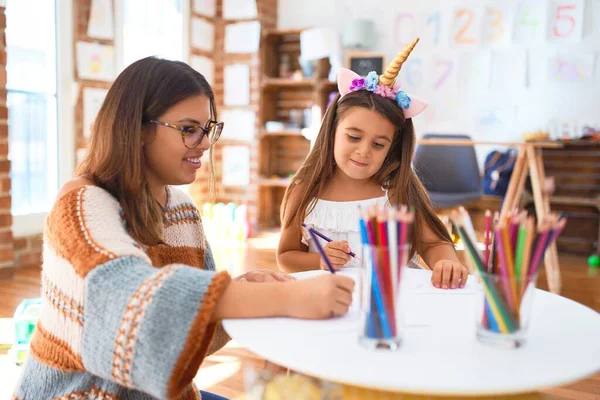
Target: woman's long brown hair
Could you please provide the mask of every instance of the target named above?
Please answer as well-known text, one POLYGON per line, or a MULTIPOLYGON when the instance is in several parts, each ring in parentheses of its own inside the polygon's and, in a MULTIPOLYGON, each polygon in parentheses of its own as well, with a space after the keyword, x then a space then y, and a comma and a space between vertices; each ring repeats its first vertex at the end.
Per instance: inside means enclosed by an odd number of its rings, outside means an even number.
MULTIPOLYGON (((210 99, 211 119, 217 119, 214 97, 211 87, 202 75, 183 62, 148 57, 132 63, 118 76, 108 92, 94 123, 86 157, 76 169, 76 175, 88 178, 96 185, 108 191, 118 200, 123 210, 127 229, 134 238, 144 245, 155 245, 162 242, 164 211, 153 196, 146 178, 146 163, 142 147, 144 135, 150 132, 148 121, 157 118, 178 102, 197 95, 205 95, 210 99)), ((210 183, 214 188, 214 176, 211 168, 210 175, 210 183)))
POLYGON ((415 217, 412 231, 410 255, 421 254, 430 246, 445 243, 452 243, 451 237, 443 224, 435 214, 426 190, 412 169, 412 160, 416 140, 412 120, 404 118, 403 112, 394 101, 364 90, 347 93, 341 100, 339 94, 332 102, 326 112, 313 148, 305 161, 294 177, 284 196, 281 209, 281 217, 285 228, 295 224, 301 230, 301 223, 314 207, 314 199, 319 198, 335 171, 334 155, 334 139, 337 126, 351 108, 360 107, 375 111, 390 121, 397 129, 392 145, 381 168, 371 179, 388 190, 388 197, 391 205, 405 205, 414 207, 415 217), (435 242, 427 243, 421 240, 423 224, 427 224, 441 240, 435 242), (301 183, 304 190, 296 207, 288 209, 290 196, 293 191, 301 183))

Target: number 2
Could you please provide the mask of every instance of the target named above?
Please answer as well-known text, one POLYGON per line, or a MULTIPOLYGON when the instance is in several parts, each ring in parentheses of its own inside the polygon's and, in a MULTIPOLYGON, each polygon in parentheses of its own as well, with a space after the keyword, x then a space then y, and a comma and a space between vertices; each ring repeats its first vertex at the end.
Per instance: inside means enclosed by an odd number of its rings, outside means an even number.
POLYGON ((456 43, 471 44, 477 43, 475 39, 471 37, 465 37, 468 31, 473 22, 474 18, 474 13, 472 10, 464 9, 459 9, 456 14, 456 19, 461 19, 463 16, 467 18, 464 24, 461 28, 456 34, 454 39, 456 43))
POLYGON ((556 20, 553 32, 556 37, 564 37, 568 36, 573 33, 575 28, 576 22, 574 17, 570 15, 564 15, 569 11, 575 10, 576 6, 574 5, 559 5, 556 10, 556 20), (566 31, 561 31, 558 25, 561 20, 569 23, 569 29, 566 31))

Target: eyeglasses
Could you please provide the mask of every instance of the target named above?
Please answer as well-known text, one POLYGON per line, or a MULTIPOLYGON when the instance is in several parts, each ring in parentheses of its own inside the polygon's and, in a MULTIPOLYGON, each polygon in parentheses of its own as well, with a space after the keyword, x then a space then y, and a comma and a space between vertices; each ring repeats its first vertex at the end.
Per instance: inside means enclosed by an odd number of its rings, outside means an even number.
POLYGON ((219 138, 223 129, 224 123, 210 120, 203 127, 199 125, 177 125, 155 120, 150 120, 149 122, 156 125, 160 125, 177 130, 180 132, 183 143, 187 148, 191 149, 197 147, 206 134, 209 139, 210 145, 214 145, 219 138))

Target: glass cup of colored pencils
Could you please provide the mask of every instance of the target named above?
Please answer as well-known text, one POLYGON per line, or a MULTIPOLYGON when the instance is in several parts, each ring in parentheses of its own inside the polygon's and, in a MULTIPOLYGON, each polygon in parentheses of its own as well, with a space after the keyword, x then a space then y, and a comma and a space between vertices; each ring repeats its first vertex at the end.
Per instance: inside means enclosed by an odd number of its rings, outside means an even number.
MULTIPOLYGON (((525 344, 531 315, 532 303, 539 269, 546 251, 556 240, 565 227, 566 219, 553 215, 539 222, 536 230, 533 217, 528 217, 526 212, 515 212, 502 221, 486 221, 485 241, 483 254, 478 250, 475 232, 458 215, 453 215, 453 222, 462 240, 479 277, 481 292, 476 311, 477 337, 482 342, 503 347, 517 348, 525 344)), ((486 219, 491 214, 486 211, 486 219)))
POLYGON ((391 209, 386 210, 373 208, 364 213, 360 221, 360 225, 363 241, 361 264, 361 309, 362 321, 359 337, 360 343, 368 349, 384 349, 397 350, 402 342, 403 298, 400 288, 401 279, 408 262, 410 246, 408 240, 413 218, 412 213, 405 209, 398 211, 391 209))

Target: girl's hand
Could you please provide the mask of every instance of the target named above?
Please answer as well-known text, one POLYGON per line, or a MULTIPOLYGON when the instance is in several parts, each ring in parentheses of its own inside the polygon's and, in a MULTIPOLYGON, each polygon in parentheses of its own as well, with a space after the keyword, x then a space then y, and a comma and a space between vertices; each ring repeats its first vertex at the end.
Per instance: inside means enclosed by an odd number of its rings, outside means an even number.
POLYGON ((291 276, 279 271, 267 270, 252 270, 241 275, 233 279, 234 281, 247 282, 259 283, 270 282, 280 282, 295 281, 296 279, 291 276))
POLYGON ((465 285, 468 278, 468 271, 465 266, 458 262, 450 260, 438 260, 434 266, 432 276, 432 284, 437 288, 447 289, 463 288, 465 285))
POLYGON ((288 285, 288 311, 290 317, 306 319, 323 319, 346 314, 352 302, 352 296, 355 283, 353 279, 349 277, 335 274, 327 274, 304 280, 299 280, 288 285))
MULTIPOLYGON (((333 241, 326 244, 323 249, 335 270, 339 270, 349 261, 351 257, 348 253, 351 251, 347 242, 348 241, 333 241)), ((321 258, 320 265, 321 270, 329 270, 324 260, 321 258)))

